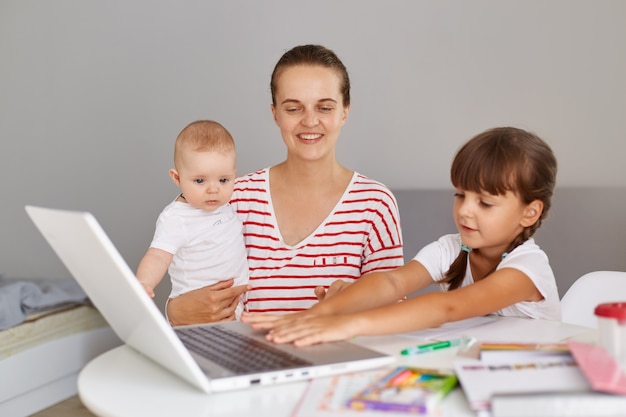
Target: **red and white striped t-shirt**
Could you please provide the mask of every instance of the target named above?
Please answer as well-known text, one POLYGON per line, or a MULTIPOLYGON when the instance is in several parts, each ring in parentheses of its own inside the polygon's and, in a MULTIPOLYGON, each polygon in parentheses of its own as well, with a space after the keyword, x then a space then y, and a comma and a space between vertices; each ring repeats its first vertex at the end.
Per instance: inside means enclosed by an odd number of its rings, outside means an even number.
POLYGON ((282 313, 297 311, 309 308, 317 301, 313 289, 318 286, 328 286, 338 278, 351 283, 365 273, 390 269, 403 264, 403 254, 401 233, 397 203, 394 196, 386 186, 357 173, 353 177, 343 196, 331 213, 313 233, 295 246, 286 245, 283 241, 277 226, 269 190, 269 167, 262 170, 237 179, 231 201, 242 221, 250 271, 249 284, 253 287, 247 294, 246 306, 248 311, 282 313))

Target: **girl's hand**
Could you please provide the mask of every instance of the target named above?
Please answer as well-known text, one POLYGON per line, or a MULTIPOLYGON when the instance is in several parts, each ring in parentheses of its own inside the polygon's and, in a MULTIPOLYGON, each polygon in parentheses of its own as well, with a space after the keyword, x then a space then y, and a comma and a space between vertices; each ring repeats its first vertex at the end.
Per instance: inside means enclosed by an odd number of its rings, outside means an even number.
POLYGON ((280 344, 293 342, 294 346, 306 346, 319 343, 337 341, 349 339, 358 334, 358 327, 360 319, 355 315, 328 315, 324 316, 308 315, 281 322, 280 325, 276 325, 267 335, 267 339, 275 343, 280 344))
POLYGON ((244 311, 241 315, 241 321, 245 323, 249 323, 253 329, 261 329, 268 330, 273 328, 280 319, 285 316, 260 313, 252 313, 244 311))
POLYGON ((277 315, 262 313, 257 313, 243 312, 241 316, 241 321, 245 323, 249 323, 253 329, 270 330, 288 323, 301 317, 312 316, 311 312, 309 310, 285 315, 277 315))

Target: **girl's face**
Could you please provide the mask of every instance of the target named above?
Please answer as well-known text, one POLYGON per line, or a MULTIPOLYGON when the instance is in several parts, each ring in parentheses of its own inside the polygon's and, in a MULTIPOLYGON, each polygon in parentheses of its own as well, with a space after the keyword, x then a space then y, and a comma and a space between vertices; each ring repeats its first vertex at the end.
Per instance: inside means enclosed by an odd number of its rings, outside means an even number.
POLYGON ((340 77, 331 69, 319 66, 299 66, 285 68, 278 78, 275 101, 276 105, 271 105, 274 119, 280 131, 288 150, 288 155, 306 160, 317 160, 326 157, 335 157, 335 148, 341 129, 348 117, 349 107, 344 107, 340 87, 340 77))
POLYGON ((487 193, 478 193, 464 190, 457 188, 455 193, 454 212, 454 218, 456 226, 461 236, 462 242, 470 248, 479 249, 486 255, 490 254, 495 257, 501 256, 510 246, 513 241, 525 228, 535 223, 541 214, 543 205, 538 199, 527 205, 523 203, 515 193, 508 191, 503 195, 494 195, 487 193))
POLYGON ((184 150, 179 170, 170 169, 170 175, 173 180, 180 188, 185 199, 192 207, 211 212, 230 201, 233 192, 236 173, 236 163, 235 152, 198 151, 184 150))

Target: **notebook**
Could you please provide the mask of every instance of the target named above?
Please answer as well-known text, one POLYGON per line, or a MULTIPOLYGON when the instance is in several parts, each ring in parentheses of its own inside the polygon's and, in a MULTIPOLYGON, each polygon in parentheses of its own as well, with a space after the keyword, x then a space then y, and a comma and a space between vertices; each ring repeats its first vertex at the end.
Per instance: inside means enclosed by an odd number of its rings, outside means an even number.
POLYGON ((371 350, 350 342, 329 343, 297 348, 292 345, 276 345, 264 339, 265 331, 254 330, 247 324, 235 321, 222 323, 177 327, 172 328, 142 287, 129 267, 93 215, 87 212, 60 210, 26 205, 27 213, 61 260, 117 334, 126 344, 206 393, 245 388, 256 385, 268 385, 362 370, 388 365, 395 361, 395 357, 371 350), (280 364, 264 365, 254 348, 271 351, 269 356, 288 355, 280 364), (244 359, 252 359, 257 369, 227 370, 228 356, 234 352, 237 365, 243 365, 244 359), (240 339, 238 347, 224 346, 227 337, 240 339), (207 352, 213 345, 217 345, 217 352, 207 352))

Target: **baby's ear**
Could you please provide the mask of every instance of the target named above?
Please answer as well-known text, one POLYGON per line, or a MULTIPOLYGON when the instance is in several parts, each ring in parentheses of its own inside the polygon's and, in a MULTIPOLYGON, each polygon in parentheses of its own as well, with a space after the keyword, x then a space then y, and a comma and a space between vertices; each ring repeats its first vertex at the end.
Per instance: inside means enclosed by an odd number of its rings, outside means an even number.
POLYGON ((524 227, 529 227, 533 225, 538 221, 542 214, 544 205, 541 200, 535 200, 527 205, 524 211, 524 215, 521 221, 521 225, 524 227))
POLYGON ((169 174, 175 184, 180 187, 180 178, 178 172, 174 169, 170 169, 169 172, 169 174))

